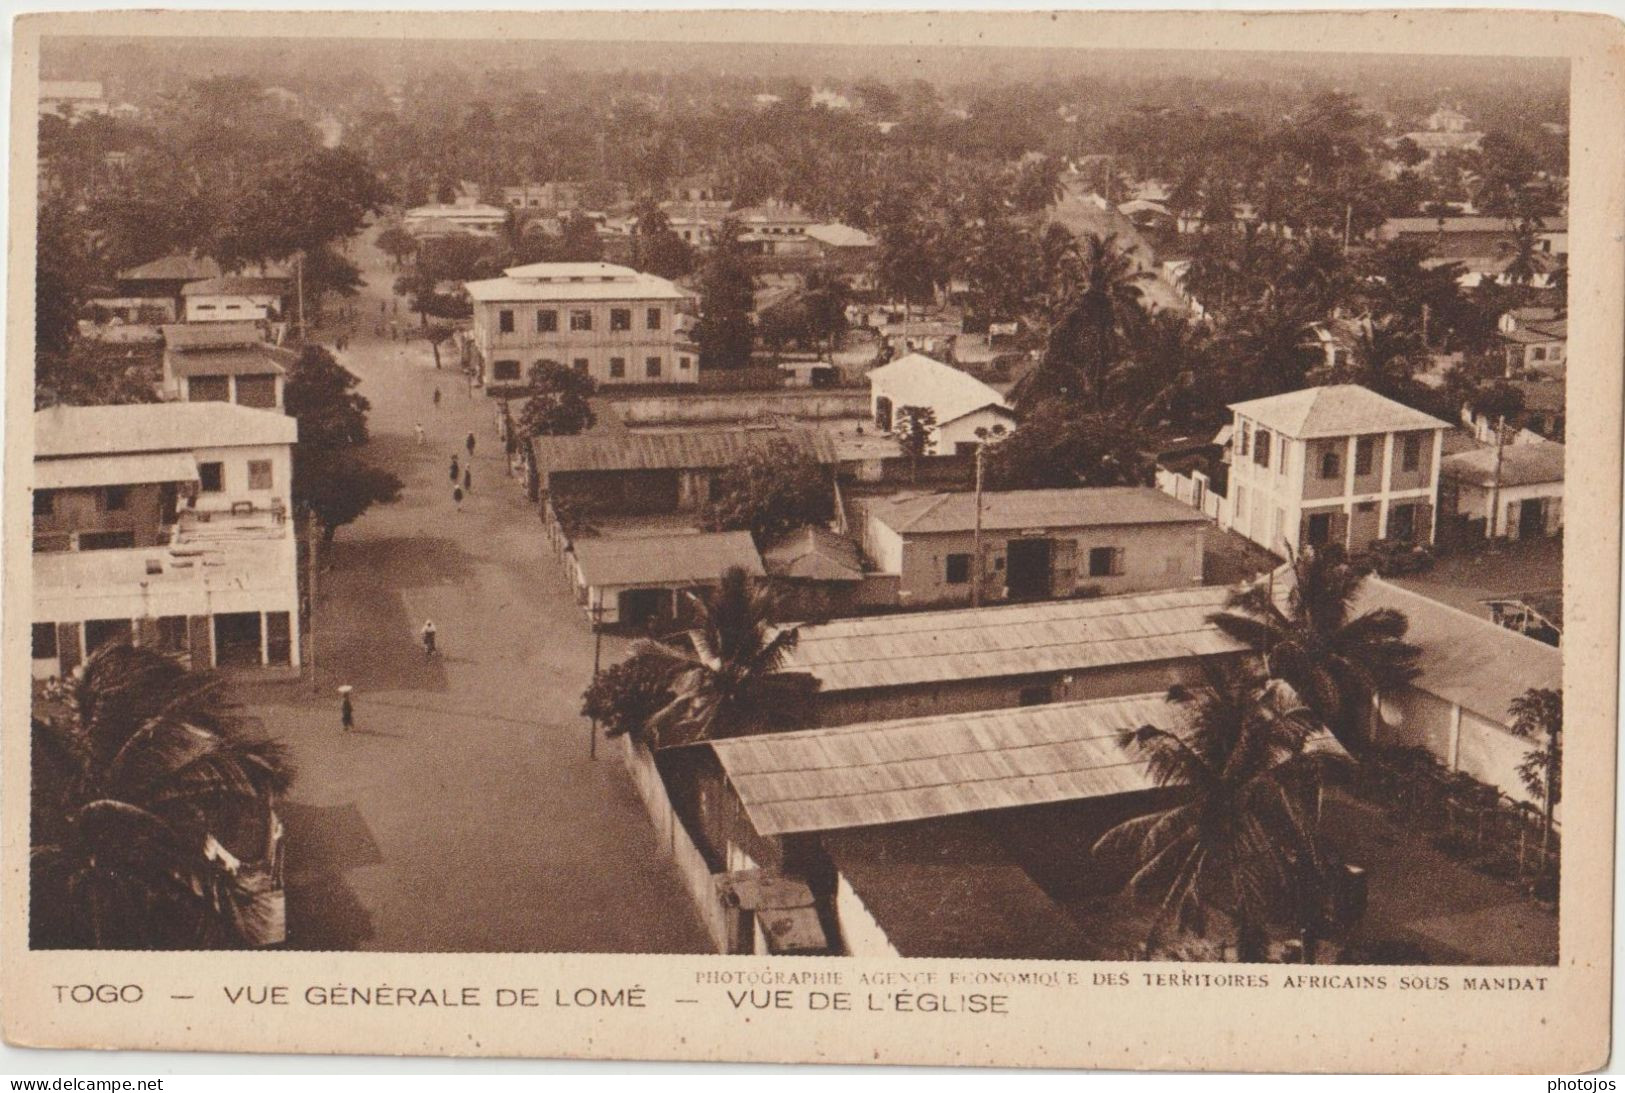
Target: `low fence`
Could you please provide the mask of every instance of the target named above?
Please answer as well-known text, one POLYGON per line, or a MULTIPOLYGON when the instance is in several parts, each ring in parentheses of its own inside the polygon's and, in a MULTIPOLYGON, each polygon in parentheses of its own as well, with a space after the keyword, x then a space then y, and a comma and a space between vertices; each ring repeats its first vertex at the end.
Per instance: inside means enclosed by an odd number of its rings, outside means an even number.
POLYGON ((718 953, 727 953, 737 932, 737 913, 724 906, 717 892, 715 876, 672 806, 653 754, 629 735, 623 735, 611 743, 621 750, 622 759, 660 840, 662 850, 676 867, 710 938, 718 953))
POLYGON ((1178 474, 1160 467, 1155 472, 1155 488, 1198 510, 1211 519, 1218 519, 1222 497, 1212 489, 1208 480, 1204 475, 1178 474))

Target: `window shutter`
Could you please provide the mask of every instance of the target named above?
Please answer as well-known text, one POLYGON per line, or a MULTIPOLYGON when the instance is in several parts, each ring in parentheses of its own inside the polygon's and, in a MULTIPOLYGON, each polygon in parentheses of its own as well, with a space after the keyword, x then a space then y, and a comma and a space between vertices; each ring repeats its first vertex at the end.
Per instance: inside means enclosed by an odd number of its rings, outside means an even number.
POLYGON ((211 620, 209 616, 191 616, 189 620, 189 646, 191 667, 194 671, 207 669, 213 667, 212 659, 212 636, 210 632, 211 620))
POLYGON ((160 646, 158 620, 150 615, 137 619, 137 628, 136 642, 139 646, 147 648, 155 648, 160 646))
POLYGON ((1074 593, 1076 586, 1077 564, 1077 540, 1071 539, 1054 540, 1052 566, 1052 582, 1051 595, 1058 597, 1068 597, 1074 593))
POLYGON ((1112 563, 1111 572, 1113 576, 1120 576, 1124 574, 1125 570, 1125 552, 1124 548, 1114 548, 1112 555, 1112 563))
POLYGON ((64 679, 81 663, 80 644, 80 624, 76 622, 66 622, 58 624, 58 651, 61 674, 64 679))

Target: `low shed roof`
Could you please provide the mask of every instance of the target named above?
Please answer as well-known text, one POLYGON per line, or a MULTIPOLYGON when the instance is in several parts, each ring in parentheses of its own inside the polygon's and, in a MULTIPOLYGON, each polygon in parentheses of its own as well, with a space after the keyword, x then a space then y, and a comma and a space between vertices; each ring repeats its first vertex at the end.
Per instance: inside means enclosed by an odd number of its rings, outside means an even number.
POLYGON ((1159 693, 778 733, 720 739, 711 744, 758 833, 768 835, 869 826, 973 812, 1137 792, 1154 787, 1141 760, 1128 755, 1118 744, 1118 734, 1150 723, 1173 730, 1182 715, 1159 693))
MULTIPOLYGON (((984 530, 997 530, 1161 524, 1206 524, 1206 518, 1198 511, 1157 490, 1144 487, 1085 488, 983 492, 981 506, 981 524, 984 530)), ((975 526, 976 508, 975 493, 966 491, 924 494, 912 493, 868 501, 865 510, 898 532, 921 534, 969 531, 975 526)))
POLYGON ((1488 447, 1450 455, 1441 460, 1441 477, 1485 488, 1493 488, 1498 480, 1501 488, 1564 482, 1566 447, 1560 443, 1542 440, 1525 444, 1502 445, 1498 469, 1496 448, 1488 447))
POLYGON ((1222 608, 1229 591, 1224 587, 1201 587, 1151 593, 965 610, 918 612, 840 620, 801 628, 799 642, 784 668, 810 673, 820 680, 823 692, 917 685, 957 680, 1052 673, 1238 652, 1244 648, 1207 621, 1210 614, 1222 608))
POLYGON ((739 566, 752 576, 765 576, 761 560, 748 531, 615 538, 583 536, 572 541, 572 549, 587 585, 603 587, 661 584, 715 582, 726 568, 739 566))
POLYGON ((532 439, 532 453, 541 474, 577 471, 617 471, 683 469, 718 469, 732 465, 748 452, 767 449, 776 441, 787 441, 824 464, 834 463, 837 458, 833 440, 827 435, 804 429, 762 430, 735 429, 660 433, 622 433, 588 436, 539 436, 532 439))

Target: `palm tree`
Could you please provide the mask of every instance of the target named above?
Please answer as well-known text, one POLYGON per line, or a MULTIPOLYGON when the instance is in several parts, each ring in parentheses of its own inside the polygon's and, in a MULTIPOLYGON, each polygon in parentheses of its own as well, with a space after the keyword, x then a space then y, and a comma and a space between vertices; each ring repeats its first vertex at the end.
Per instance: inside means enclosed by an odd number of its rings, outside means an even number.
POLYGON ((1361 322, 1352 355, 1352 366, 1331 377, 1332 383, 1355 383, 1384 396, 1394 398, 1402 397, 1411 386, 1423 350, 1417 332, 1397 316, 1390 315, 1378 320, 1361 322))
POLYGON ((43 700, 33 720, 32 925, 35 945, 101 948, 185 948, 245 944, 253 896, 219 851, 242 856, 264 847, 272 800, 287 789, 292 776, 279 743, 249 737, 221 695, 218 681, 152 650, 121 643, 100 647, 68 680, 58 701, 43 700))
POLYGON ((1542 847, 1549 850, 1554 824, 1555 809, 1561 800, 1563 697, 1561 689, 1531 688, 1513 700, 1509 707, 1512 731, 1518 736, 1535 741, 1537 745, 1526 756, 1518 769, 1525 786, 1541 800, 1543 811, 1542 847))
POLYGON ((688 594, 696 612, 696 626, 687 634, 692 650, 653 640, 639 641, 632 651, 668 661, 675 674, 671 687, 675 698, 647 720, 650 735, 659 747, 761 731, 774 717, 790 723, 798 720, 819 681, 809 674, 781 671, 799 639, 799 629, 777 625, 778 602, 770 588, 754 587, 745 570, 736 566, 725 570, 717 587, 704 597, 688 594))
POLYGON ((1331 545, 1318 548, 1306 547, 1291 559, 1290 585, 1283 606, 1274 591, 1274 580, 1257 582, 1231 594, 1225 611, 1210 616, 1210 621, 1223 632, 1264 654, 1267 674, 1290 685, 1319 720, 1357 757, 1369 748, 1371 706, 1375 699, 1415 679, 1420 648, 1403 641, 1409 625, 1404 614, 1392 608, 1377 608, 1355 615, 1352 607, 1367 574, 1350 564, 1341 548, 1331 545))
POLYGON ((1161 930, 1170 920, 1182 931, 1204 937, 1210 913, 1219 912, 1233 923, 1240 960, 1261 960, 1266 922, 1288 911, 1325 901, 1327 869, 1316 835, 1317 818, 1312 803, 1327 753, 1305 747, 1321 726, 1288 686, 1242 670, 1208 667, 1206 687, 1170 689, 1167 699, 1184 710, 1185 724, 1179 732, 1148 725, 1121 733, 1119 746, 1142 759, 1153 782, 1172 799, 1166 806, 1123 822, 1104 833, 1093 847, 1097 856, 1130 861, 1135 869, 1126 885, 1131 896, 1157 905, 1145 945, 1152 950, 1161 930))
POLYGON ((1104 409, 1107 373, 1122 358, 1124 346, 1132 341, 1143 328, 1146 314, 1141 305, 1142 283, 1154 275, 1138 268, 1129 252, 1118 245, 1115 233, 1102 237, 1092 233, 1084 238, 1076 263, 1067 263, 1074 276, 1052 320, 1048 342, 1041 363, 1012 394, 1018 405, 1029 406, 1046 397, 1084 400, 1097 409, 1104 409))

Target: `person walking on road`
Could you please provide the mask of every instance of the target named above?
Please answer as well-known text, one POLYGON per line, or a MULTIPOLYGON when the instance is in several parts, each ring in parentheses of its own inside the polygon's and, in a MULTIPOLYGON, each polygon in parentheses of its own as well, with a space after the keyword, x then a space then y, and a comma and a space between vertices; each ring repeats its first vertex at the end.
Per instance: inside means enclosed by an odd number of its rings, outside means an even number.
POLYGON ((460 475, 460 467, 458 457, 454 454, 451 459, 449 477, 454 487, 457 483, 460 475))
POLYGON ((417 422, 414 427, 417 446, 422 446, 425 441, 425 431, 421 422, 417 422))
POLYGON ((436 386, 433 393, 433 403, 436 408, 440 405, 441 399, 441 394, 440 389, 436 386))
POLYGON ((424 648, 425 660, 435 655, 437 651, 436 641, 437 633, 433 620, 426 620, 421 632, 421 640, 424 648))
POLYGON ((471 494, 472 490, 471 479, 471 469, 465 468, 463 472, 463 477, 462 482, 463 488, 466 493, 471 494))
POLYGON ((341 724, 343 732, 351 732, 354 727, 354 712, 350 696, 347 690, 342 694, 341 709, 341 724))
POLYGON ((454 504, 459 512, 461 511, 461 505, 464 494, 461 486, 454 486, 453 493, 454 504))
POLYGON ((471 458, 474 455, 476 444, 475 434, 471 430, 467 435, 466 442, 466 446, 468 454, 471 458))

